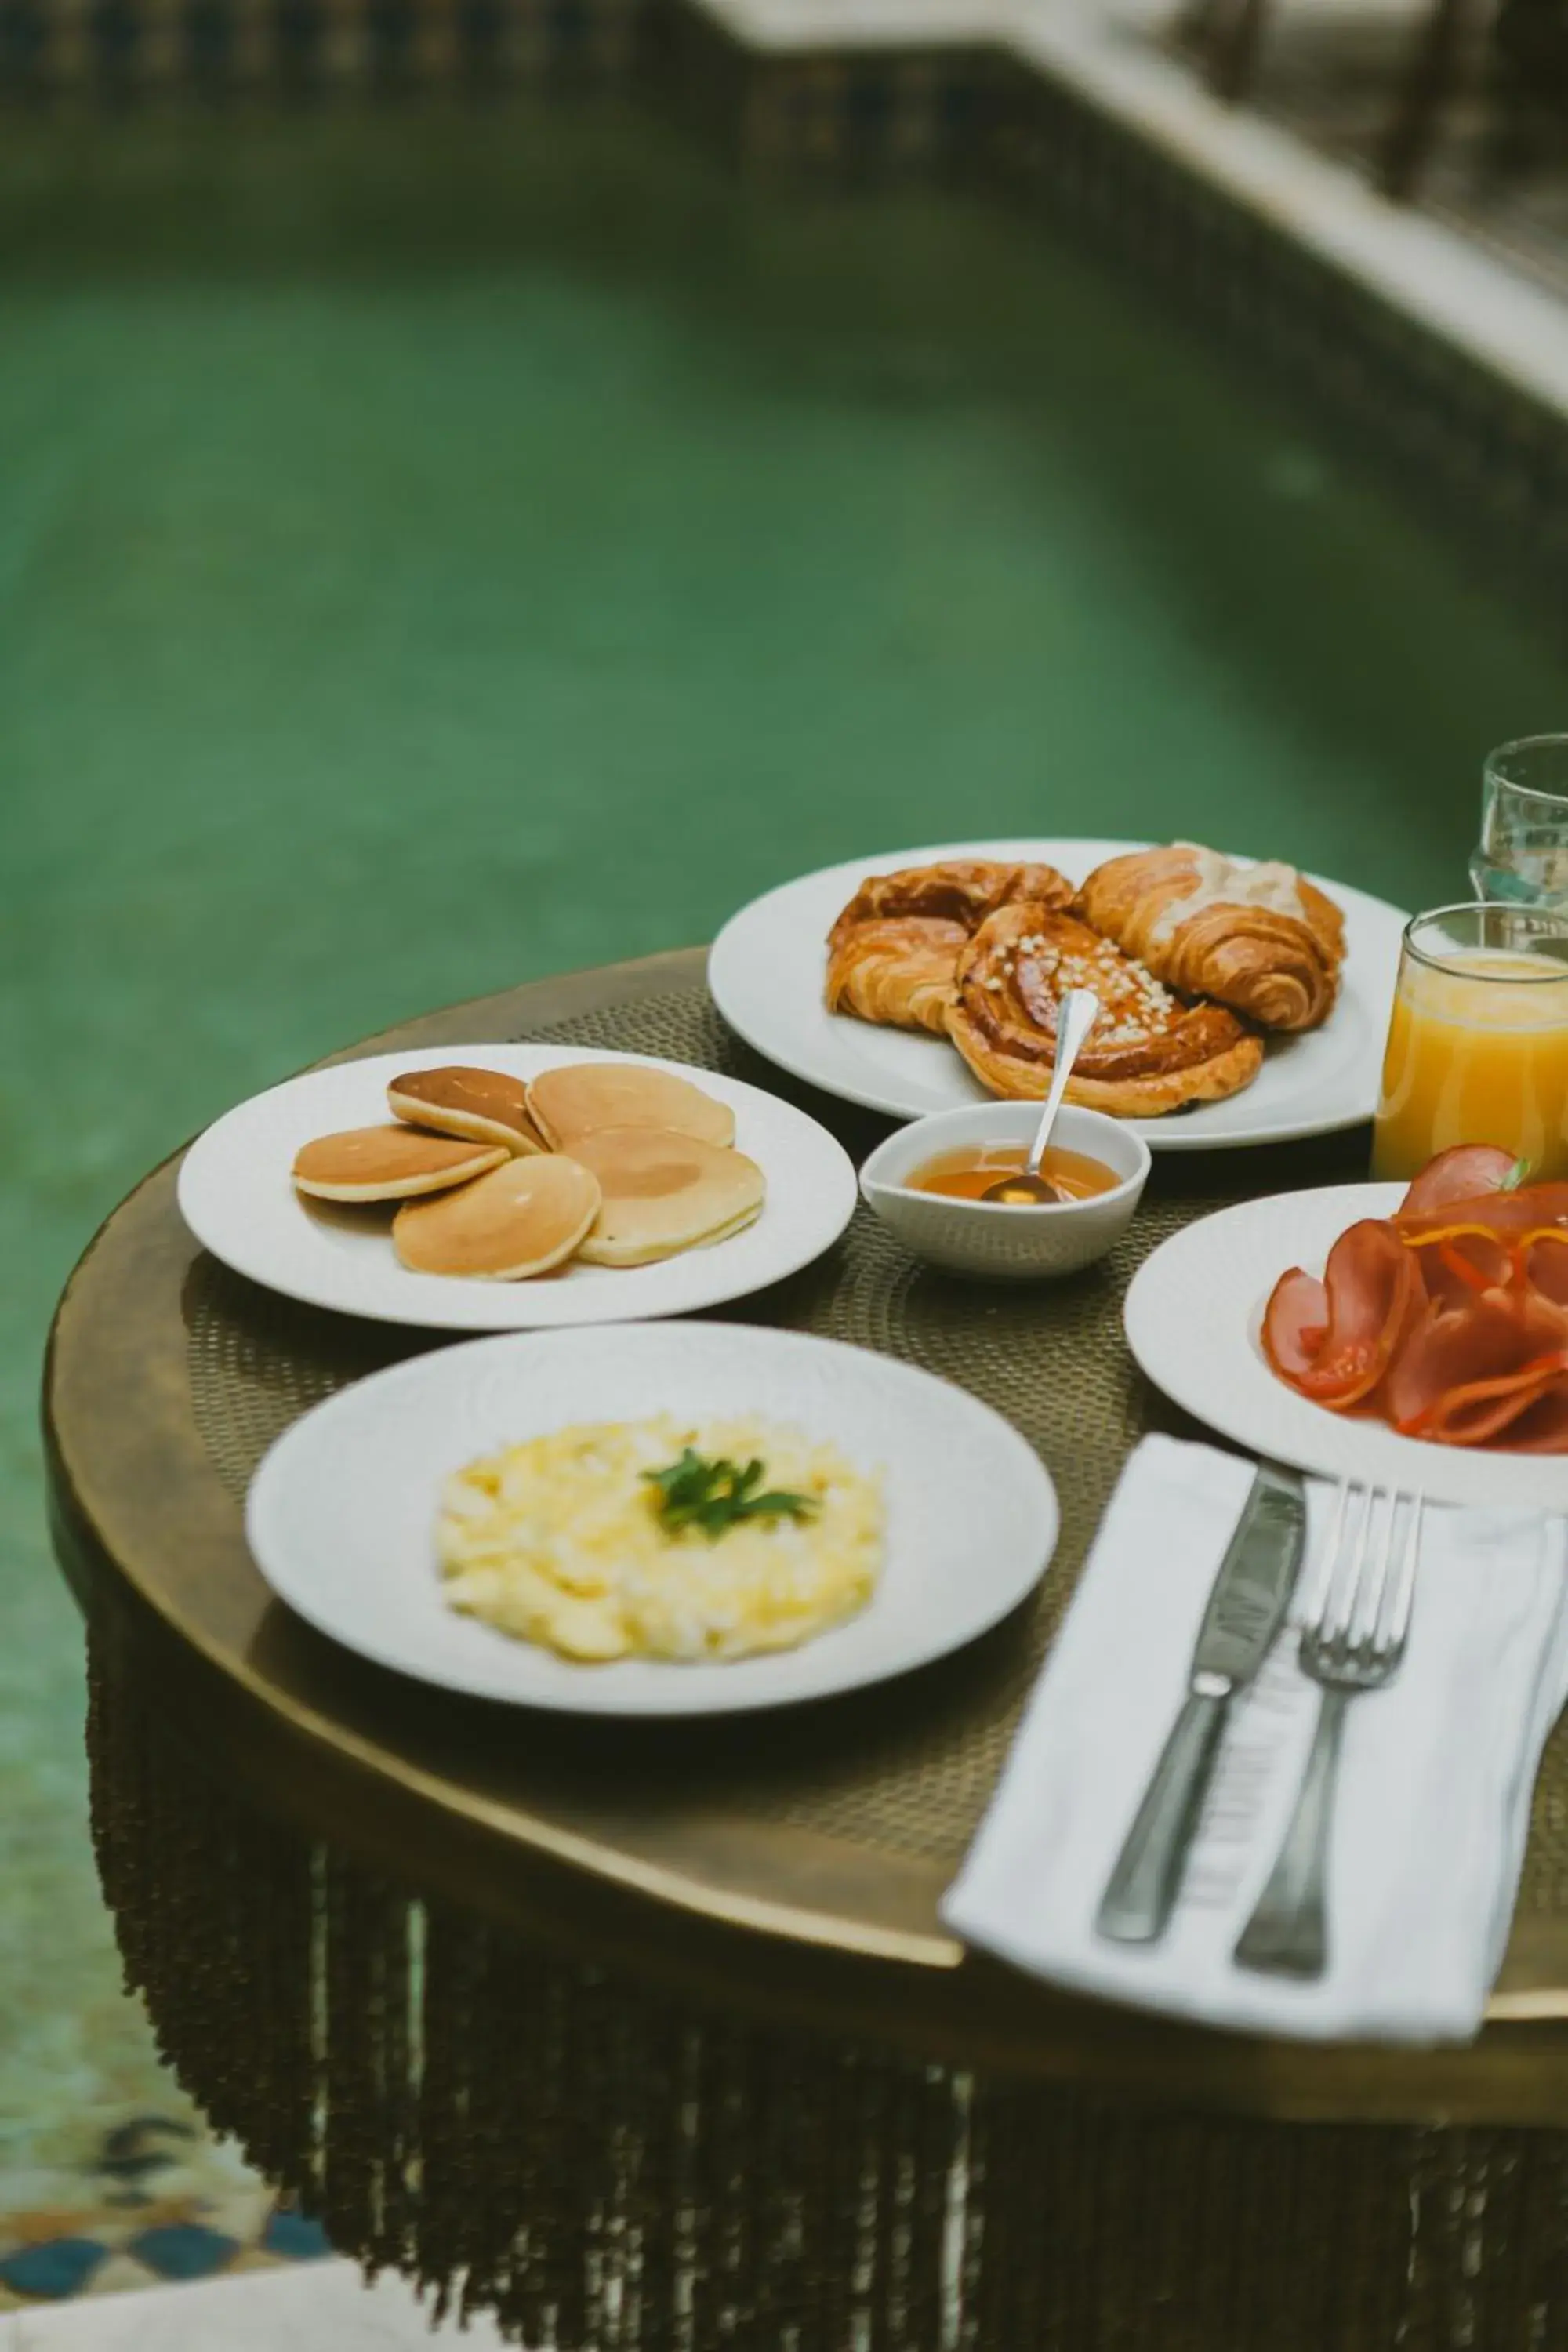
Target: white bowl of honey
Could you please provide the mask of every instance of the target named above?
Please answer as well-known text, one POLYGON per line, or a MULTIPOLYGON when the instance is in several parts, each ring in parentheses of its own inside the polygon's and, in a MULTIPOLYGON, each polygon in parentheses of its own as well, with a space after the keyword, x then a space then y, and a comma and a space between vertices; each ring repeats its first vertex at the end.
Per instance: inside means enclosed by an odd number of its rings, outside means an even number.
POLYGON ((1126 1232, 1135 1213, 1152 1165, 1148 1146, 1131 1128, 1101 1113, 1064 1104, 1041 1170, 1068 1197, 1050 1205, 999 1203, 980 1198, 987 1187, 1021 1170, 1040 1116, 1038 1103, 996 1103, 929 1116, 894 1132, 867 1160, 860 1176, 861 1193, 873 1212, 911 1253, 950 1271, 1002 1280, 1052 1278, 1074 1273, 1104 1255, 1126 1232))

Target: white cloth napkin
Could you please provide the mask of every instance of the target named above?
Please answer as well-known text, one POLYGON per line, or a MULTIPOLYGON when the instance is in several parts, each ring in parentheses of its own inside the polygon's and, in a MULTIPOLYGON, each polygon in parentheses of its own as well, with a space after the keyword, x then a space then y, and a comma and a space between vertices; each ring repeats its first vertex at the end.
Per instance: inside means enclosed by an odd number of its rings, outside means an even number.
MULTIPOLYGON (((1300 2037, 1434 2042, 1468 2040, 1477 2032, 1509 1932, 1540 1751, 1568 1692, 1568 1521, 1531 1511, 1427 1507, 1405 1663, 1391 1685, 1352 1701, 1345 1722, 1329 1868, 1330 1963, 1323 1979, 1306 1984, 1238 1969, 1231 1955, 1279 1851, 1315 1724, 1319 1691, 1300 1674, 1289 1629, 1250 1689, 1234 1702, 1178 1906, 1160 1944, 1131 1948, 1099 1937, 1093 1915, 1184 1694, 1192 1652, 1214 1578, 1252 1481, 1250 1464, 1203 1446, 1149 1437, 1124 1471, 977 1838, 942 1907, 946 1923, 967 1941, 1058 1985, 1245 2031, 1300 2037)), ((1332 1489, 1315 1482, 1309 1490, 1308 1564, 1324 1538, 1332 1489)))

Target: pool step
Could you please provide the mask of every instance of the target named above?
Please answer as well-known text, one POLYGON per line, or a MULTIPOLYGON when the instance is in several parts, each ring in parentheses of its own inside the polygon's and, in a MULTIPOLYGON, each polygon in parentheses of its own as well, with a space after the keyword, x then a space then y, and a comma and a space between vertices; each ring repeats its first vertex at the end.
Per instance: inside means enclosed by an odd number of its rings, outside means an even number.
POLYGON ((157 2288, 11 2315, 0 2319, 0 2352, 422 2352, 425 2347, 463 2346, 467 2352, 500 2352, 504 2340, 487 2317, 477 2317, 465 2333, 454 2318, 432 2332, 427 2311, 401 2280, 385 2275, 368 2287, 355 2264, 336 2259, 302 2269, 255 2273, 205 2284, 157 2288))

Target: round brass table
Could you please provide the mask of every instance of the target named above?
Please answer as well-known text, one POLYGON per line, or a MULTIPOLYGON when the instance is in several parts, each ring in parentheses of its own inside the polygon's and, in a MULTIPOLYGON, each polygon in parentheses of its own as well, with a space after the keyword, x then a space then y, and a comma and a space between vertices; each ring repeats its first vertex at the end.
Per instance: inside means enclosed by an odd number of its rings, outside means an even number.
MULTIPOLYGON (((96 1236, 59 1305, 44 1402, 58 1551, 89 1622, 94 1838, 127 1969, 182 2079, 271 2177, 297 2189, 347 2252, 402 2269, 542 2345, 802 2352, 1089 2352, 1094 2346, 1229 2352, 1568 2343, 1568 1746, 1548 1750, 1515 1932, 1486 2032, 1463 2052, 1321 2049, 1217 2035, 1049 1992, 961 1951, 937 1916, 1127 1446, 1163 1416, 1120 1341, 1119 1297, 1137 1256, 1184 1219, 1248 1192, 1357 1173, 1364 1138, 1274 1151, 1167 1159, 1119 1256, 1070 1283, 1028 1291, 973 1287, 916 1267, 864 1214, 819 1265, 729 1313, 795 1324, 910 1357, 1004 1405, 1044 1454, 1062 1496, 1063 1541, 1037 1601, 969 1653, 880 1691, 728 1727, 575 1725, 442 1695, 343 1654, 272 1601, 242 1540, 245 1481, 273 1436, 331 1390, 434 1340, 294 1306, 229 1274, 195 1247, 176 1213, 174 1161, 152 1174, 96 1236)), ((709 1004, 696 952, 526 987, 404 1025, 356 1052, 528 1036, 638 1048, 736 1071, 804 1100, 860 1153, 881 1125, 784 1082, 729 1039, 709 1004)))

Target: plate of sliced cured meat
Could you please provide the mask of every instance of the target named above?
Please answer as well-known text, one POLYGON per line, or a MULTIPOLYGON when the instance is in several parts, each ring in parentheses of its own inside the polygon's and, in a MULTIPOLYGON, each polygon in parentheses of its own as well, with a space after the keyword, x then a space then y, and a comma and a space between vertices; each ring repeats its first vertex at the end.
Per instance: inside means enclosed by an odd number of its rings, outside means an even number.
POLYGON ((1319 1473, 1421 1486, 1433 1500, 1568 1508, 1568 1182, 1533 1182, 1504 1150, 1470 1145, 1443 1153, 1409 1186, 1373 1184, 1329 1188, 1245 1202, 1188 1226, 1152 1253, 1131 1285, 1124 1311, 1129 1342, 1141 1368, 1175 1403, 1249 1450, 1319 1473))
POLYGON ((1053 1076, 1057 1007, 1071 987, 1092 986, 1105 1008, 1069 1082, 1068 1098, 1134 1123, 1154 1150, 1196 1150, 1302 1137, 1358 1124, 1373 1116, 1405 917, 1382 900, 1284 866, 1180 842, 1161 846, 1055 836, 889 851, 803 877, 750 903, 725 926, 710 956, 710 988, 730 1027, 777 1066, 837 1097, 907 1119, 985 1099, 1038 1099, 1053 1076))

